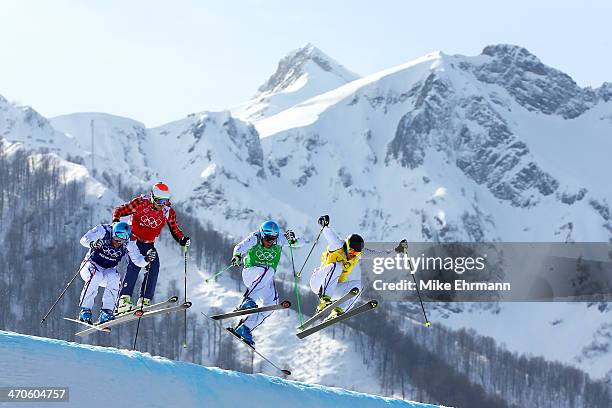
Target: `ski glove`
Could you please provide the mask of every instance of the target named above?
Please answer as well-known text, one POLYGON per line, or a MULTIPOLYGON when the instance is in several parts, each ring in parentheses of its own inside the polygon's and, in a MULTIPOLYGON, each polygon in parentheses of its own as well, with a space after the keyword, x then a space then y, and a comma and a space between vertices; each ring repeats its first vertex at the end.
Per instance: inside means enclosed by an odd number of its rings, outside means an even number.
POLYGON ((152 263, 157 257, 157 253, 155 249, 150 249, 147 253, 145 257, 145 261, 149 262, 147 263, 152 263))
POLYGON ((396 248, 395 247, 395 252, 401 254, 407 254, 408 252, 408 243, 406 239, 402 239, 404 240, 401 240, 396 248))
POLYGON ((179 241, 179 245, 185 247, 185 246, 188 247, 190 246, 190 238, 186 236, 183 236, 179 241))
POLYGON ((330 226, 329 225, 330 220, 329 215, 321 215, 318 220, 318 224, 322 227, 330 226))
POLYGON ((234 254, 231 260, 231 265, 234 266, 241 266, 242 262, 241 255, 239 254, 234 254))
POLYGON ((285 237, 290 245, 295 245, 297 242, 296 236, 294 232, 291 230, 287 230, 284 234, 285 237))
POLYGON ((97 240, 91 241, 89 245, 90 245, 90 248, 94 250, 99 250, 102 248, 103 244, 102 240, 98 239, 97 240))

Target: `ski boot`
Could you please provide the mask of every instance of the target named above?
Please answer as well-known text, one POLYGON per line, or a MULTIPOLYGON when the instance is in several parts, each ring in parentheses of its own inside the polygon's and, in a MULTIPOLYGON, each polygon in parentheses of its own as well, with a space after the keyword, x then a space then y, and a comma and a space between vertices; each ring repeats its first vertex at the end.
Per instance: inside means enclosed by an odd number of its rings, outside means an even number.
POLYGON ((131 296, 129 295, 124 295, 120 296, 117 308, 117 314, 123 314, 129 312, 132 308, 133 304, 132 306, 131 296))
POLYGON ((330 320, 331 320, 345 313, 343 309, 339 307, 334 307, 332 311, 324 320, 324 322, 330 320))
POLYGON ((316 309, 315 313, 319 313, 332 303, 332 300, 330 296, 325 295, 321 295, 320 297, 319 295, 319 304, 316 309))
POLYGON ((140 297, 137 302, 136 307, 138 309, 140 309, 142 307, 146 307, 151 305, 151 299, 140 297))
POLYGON ((80 307, 79 319, 82 323, 83 322, 90 324, 94 324, 92 322, 92 313, 91 309, 84 307, 80 307))
POLYGON ((98 323, 96 324, 100 325, 105 323, 114 319, 114 315, 112 310, 108 309, 101 309, 98 321, 98 323))
POLYGON ((258 306, 254 300, 249 297, 246 297, 238 308, 234 309, 237 311, 238 310, 242 310, 254 308, 258 307, 258 306))
POLYGON ((246 325, 242 324, 239 325, 239 326, 232 330, 239 336, 248 344, 253 347, 254 347, 255 343, 253 339, 251 330, 246 325))

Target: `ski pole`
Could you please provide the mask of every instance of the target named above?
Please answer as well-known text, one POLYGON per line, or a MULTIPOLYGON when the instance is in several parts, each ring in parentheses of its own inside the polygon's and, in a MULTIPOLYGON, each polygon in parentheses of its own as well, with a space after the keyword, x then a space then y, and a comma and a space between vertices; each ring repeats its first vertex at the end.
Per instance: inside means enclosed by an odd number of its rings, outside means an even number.
MULTIPOLYGON (((187 252, 188 248, 186 244, 183 248, 184 248, 184 301, 186 304, 187 300, 187 252)), ((184 341, 183 348, 187 349, 187 309, 185 309, 184 312, 184 341)))
POLYGON ((40 323, 42 325, 46 320, 46 319, 51 313, 67 291, 71 285, 80 273, 83 268, 91 258, 90 254, 86 259, 84 259, 80 267, 77 272, 74 276, 69 282, 65 288, 61 293, 55 302, 51 307, 47 313, 45 314, 40 323))
POLYGON ((146 271, 144 281, 144 285, 142 290, 141 288, 140 298, 142 298, 140 309, 138 316, 137 328, 136 329, 133 345, 133 350, 136 350, 136 347, 140 324, 142 315, 143 315, 144 303, 144 294, 146 291, 150 269, 151 264, 149 263, 146 267, 146 271))
POLYGON ((210 281, 215 279, 215 278, 231 268, 233 265, 229 264, 231 265, 228 266, 222 270, 216 273, 212 276, 204 280, 205 283, 210 283, 210 281))
POLYGON ((417 293, 425 320, 425 327, 431 327, 431 323, 428 320, 424 307, 423 303, 417 283, 413 273, 413 268, 411 260, 409 259, 411 273, 410 273, 412 277, 415 284, 415 288, 417 293))
POLYGON ((323 231, 324 227, 322 227, 319 232, 319 233, 312 246, 300 270, 297 274, 296 276, 299 278, 300 278, 304 268, 318 241, 323 231))
POLYGON ((289 243, 290 253, 293 272, 294 278, 294 283, 296 295, 298 310, 299 317, 300 319, 300 327, 304 326, 303 325, 303 318, 301 310, 298 283, 298 277, 296 273, 295 268, 294 260, 292 250, 292 245, 293 244, 289 243))

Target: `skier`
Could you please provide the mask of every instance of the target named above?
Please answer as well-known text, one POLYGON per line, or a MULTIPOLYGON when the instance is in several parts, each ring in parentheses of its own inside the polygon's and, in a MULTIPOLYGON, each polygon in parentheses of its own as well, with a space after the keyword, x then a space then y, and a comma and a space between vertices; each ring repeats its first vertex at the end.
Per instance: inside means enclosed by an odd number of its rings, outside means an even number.
MULTIPOLYGON (((258 231, 253 232, 235 246, 231 263, 236 266, 244 266, 242 273, 243 282, 247 287, 242 303, 236 310, 240 310, 271 305, 278 303, 278 295, 274 282, 274 276, 282 255, 282 246, 289 244, 294 247, 299 246, 294 231, 288 230, 281 236, 279 225, 275 222, 270 220, 263 223, 258 231), (261 301, 258 305, 257 301, 261 301)), ((254 347, 252 331, 260 325, 273 311, 250 314, 232 330, 249 344, 254 347)))
MULTIPOLYGON (((314 270, 310 279, 311 290, 320 298, 315 313, 319 313, 333 302, 333 298, 337 299, 348 293, 353 288, 362 289, 361 280, 353 275, 351 273, 361 258, 364 251, 372 255, 385 255, 391 252, 374 250, 365 248, 364 238, 357 234, 351 234, 344 240, 334 231, 329 226, 330 219, 328 215, 322 215, 318 220, 328 245, 326 250, 321 257, 321 265, 314 270)), ((325 320, 334 319, 352 308, 359 296, 336 306, 325 320)), ((407 253, 407 240, 403 239, 393 251, 400 253, 407 253)))
POLYGON ((145 266, 156 259, 156 250, 150 249, 145 257, 139 251, 134 241, 130 241, 131 230, 129 225, 124 222, 118 222, 113 225, 101 224, 88 231, 80 240, 80 244, 89 249, 89 256, 81 269, 81 276, 85 282, 81 294, 79 320, 87 323, 92 324, 92 308, 100 286, 104 287, 103 302, 98 321, 99 324, 106 323, 114 318, 114 311, 120 286, 120 276, 116 268, 118 264, 125 255, 129 254, 130 260, 141 267, 145 266))
MULTIPOLYGON (((113 212, 113 218, 114 222, 125 216, 131 216, 132 240, 134 240, 141 254, 145 254, 150 250, 155 248, 155 240, 161 232, 165 224, 167 224, 174 239, 182 246, 190 246, 190 238, 186 236, 177 225, 176 214, 170 203, 171 196, 168 186, 158 181, 152 188, 149 194, 144 194, 130 201, 115 208, 113 212)), ((133 308, 132 295, 141 267, 133 262, 129 262, 117 309, 117 313, 125 313, 133 308)), ((140 296, 137 302, 137 307, 150 305, 155 291, 160 265, 159 257, 156 257, 148 266, 141 288, 140 296)))

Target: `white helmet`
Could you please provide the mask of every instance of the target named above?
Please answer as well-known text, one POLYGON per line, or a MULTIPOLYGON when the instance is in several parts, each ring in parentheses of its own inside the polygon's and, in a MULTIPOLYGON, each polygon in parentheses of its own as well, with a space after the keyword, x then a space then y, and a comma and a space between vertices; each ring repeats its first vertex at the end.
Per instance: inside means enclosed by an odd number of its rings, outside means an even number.
POLYGON ((157 182, 152 188, 151 193, 151 200, 158 204, 164 204, 171 199, 171 194, 169 189, 167 185, 161 182, 157 182))

